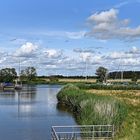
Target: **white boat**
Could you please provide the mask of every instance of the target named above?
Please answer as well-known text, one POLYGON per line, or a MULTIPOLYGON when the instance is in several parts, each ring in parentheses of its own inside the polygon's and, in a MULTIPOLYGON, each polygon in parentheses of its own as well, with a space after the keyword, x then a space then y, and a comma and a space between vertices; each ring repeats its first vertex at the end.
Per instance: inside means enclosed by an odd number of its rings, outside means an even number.
POLYGON ((16 80, 15 83, 15 89, 19 90, 22 89, 22 82, 20 80, 16 80))

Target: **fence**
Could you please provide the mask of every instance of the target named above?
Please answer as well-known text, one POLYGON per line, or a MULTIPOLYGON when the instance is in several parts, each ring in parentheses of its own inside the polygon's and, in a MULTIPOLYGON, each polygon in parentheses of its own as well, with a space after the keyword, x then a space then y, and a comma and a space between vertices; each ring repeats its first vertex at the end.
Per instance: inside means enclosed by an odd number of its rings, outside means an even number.
POLYGON ((112 125, 80 125, 82 126, 78 125, 80 126, 52 126, 52 130, 51 134, 52 136, 52 140, 98 140, 96 139, 101 140, 99 139, 103 140, 106 139, 106 140, 110 140, 114 138, 114 126, 112 125))

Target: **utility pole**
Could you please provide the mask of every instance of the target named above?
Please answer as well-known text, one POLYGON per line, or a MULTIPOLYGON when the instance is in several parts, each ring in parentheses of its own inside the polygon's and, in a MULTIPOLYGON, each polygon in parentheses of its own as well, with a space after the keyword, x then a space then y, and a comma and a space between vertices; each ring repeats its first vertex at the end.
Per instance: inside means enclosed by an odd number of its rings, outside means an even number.
POLYGON ((123 82, 123 73, 124 73, 122 69, 121 74, 121 82, 123 82))
POLYGON ((85 80, 87 80, 87 58, 86 60, 86 71, 85 76, 85 80))

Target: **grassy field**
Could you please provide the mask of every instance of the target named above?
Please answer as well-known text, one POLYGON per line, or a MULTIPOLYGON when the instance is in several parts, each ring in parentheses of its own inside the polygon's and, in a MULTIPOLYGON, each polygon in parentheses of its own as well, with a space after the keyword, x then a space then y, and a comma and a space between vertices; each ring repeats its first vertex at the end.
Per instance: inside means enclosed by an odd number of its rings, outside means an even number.
MULTIPOLYGON (((57 84, 58 83, 96 83, 96 79, 92 78, 87 79, 83 78, 79 79, 81 78, 58 78, 57 84)), ((124 80, 118 79, 113 80, 115 79, 108 79, 107 82, 112 83, 121 82, 125 82, 123 83, 127 82, 131 82, 131 79, 122 79, 124 80)), ((39 78, 38 81, 44 81, 45 83, 45 80, 48 84, 50 81, 50 79, 48 78, 39 78)), ((138 83, 140 83, 140 79, 139 78, 138 83)))
MULTIPOLYGON (((56 78, 52 79, 48 78, 39 78, 38 76, 35 80, 31 81, 23 81, 23 83, 32 84, 60 84, 75 83, 89 83, 96 84, 96 79, 92 78, 87 79, 83 78, 56 78)), ((122 79, 118 79, 112 80, 114 79, 108 79, 107 82, 110 83, 132 83, 131 80, 132 79, 126 79, 120 80, 122 79)), ((138 80, 138 83, 140 83, 140 80, 138 80)))
POLYGON ((87 90, 85 91, 91 94, 102 95, 100 96, 106 95, 111 96, 118 99, 122 101, 127 104, 128 110, 128 114, 126 120, 124 121, 122 129, 118 135, 116 139, 123 140, 140 140, 140 90, 125 90, 127 91, 121 90, 100 90, 90 89, 92 90, 87 90))

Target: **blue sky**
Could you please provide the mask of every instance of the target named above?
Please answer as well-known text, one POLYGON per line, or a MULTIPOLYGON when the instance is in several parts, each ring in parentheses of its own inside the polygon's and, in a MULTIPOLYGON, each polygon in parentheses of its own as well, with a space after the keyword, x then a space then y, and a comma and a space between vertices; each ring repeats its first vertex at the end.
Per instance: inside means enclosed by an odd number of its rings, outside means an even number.
POLYGON ((32 65, 36 67, 39 75, 61 74, 66 75, 94 75, 96 69, 100 66, 106 66, 111 72, 117 69, 132 70, 139 70, 140 62, 140 22, 139 18, 140 0, 107 0, 103 1, 99 0, 73 0, 69 1, 63 0, 14 0, 11 1, 5 0, 0 2, 0 66, 1 68, 8 67, 13 67, 17 68, 19 60, 21 61, 21 67, 24 68, 32 65), (85 70, 87 65, 87 71, 85 70))

